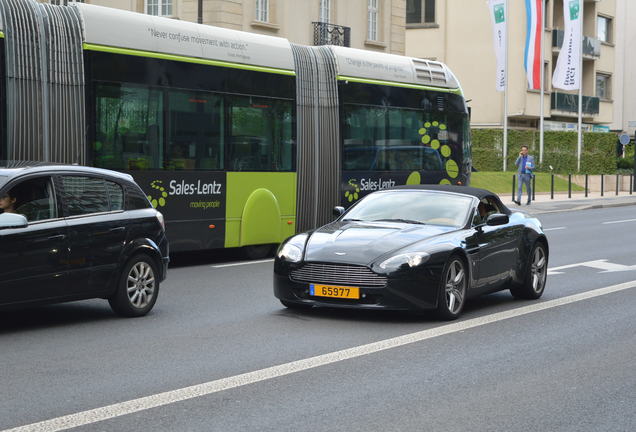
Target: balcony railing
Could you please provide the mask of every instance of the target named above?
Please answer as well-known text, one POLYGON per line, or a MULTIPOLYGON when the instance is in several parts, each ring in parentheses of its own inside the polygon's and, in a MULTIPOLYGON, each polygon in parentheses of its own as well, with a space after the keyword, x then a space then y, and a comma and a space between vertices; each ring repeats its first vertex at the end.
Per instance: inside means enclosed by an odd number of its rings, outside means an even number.
MULTIPOLYGON (((578 94, 570 94, 566 93, 552 92, 551 97, 551 109, 553 110, 570 113, 578 113, 578 94)), ((600 99, 597 97, 583 96, 582 101, 582 114, 595 115, 599 114, 599 107, 600 99)))
POLYGON ((351 28, 349 27, 336 25, 323 22, 312 22, 314 29, 314 45, 333 45, 350 47, 350 34, 351 28))
MULTIPOLYGON (((583 39, 583 56, 590 58, 599 58, 601 51, 601 42, 597 39, 584 36, 583 39)), ((552 47, 560 49, 563 43, 564 35, 564 30, 554 29, 552 32, 552 47)))

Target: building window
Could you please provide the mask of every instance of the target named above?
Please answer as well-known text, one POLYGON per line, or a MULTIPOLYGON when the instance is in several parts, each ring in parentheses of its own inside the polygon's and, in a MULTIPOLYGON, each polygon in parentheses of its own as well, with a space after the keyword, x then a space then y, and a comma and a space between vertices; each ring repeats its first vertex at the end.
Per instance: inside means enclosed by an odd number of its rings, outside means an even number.
POLYGON ((406 24, 433 24, 436 22, 435 11, 435 0, 407 0, 406 7, 406 24))
POLYGON ((319 21, 325 23, 329 23, 330 21, 330 0, 320 0, 320 14, 319 21))
POLYGON ((172 10, 173 6, 172 3, 174 2, 171 0, 146 0, 146 13, 150 15, 163 16, 172 16, 173 12, 172 10))
POLYGON ((378 41, 378 17, 379 13, 378 4, 378 0, 368 0, 368 30, 367 39, 371 41, 378 41))
POLYGON ((612 19, 607 17, 601 16, 597 16, 597 37, 601 42, 610 43, 612 42, 612 36, 611 31, 612 19))
POLYGON ((267 22, 269 21, 269 4, 268 0, 256 0, 256 21, 267 22))
POLYGON ((598 73, 596 77, 596 96, 603 100, 607 100, 611 99, 611 75, 606 74, 598 73))

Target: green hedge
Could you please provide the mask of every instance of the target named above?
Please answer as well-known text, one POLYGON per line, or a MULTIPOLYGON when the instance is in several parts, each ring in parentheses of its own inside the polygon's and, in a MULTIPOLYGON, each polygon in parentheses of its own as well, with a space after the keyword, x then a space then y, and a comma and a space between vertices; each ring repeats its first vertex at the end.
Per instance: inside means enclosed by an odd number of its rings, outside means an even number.
MULTIPOLYGON (((577 173, 577 132, 544 131, 544 155, 542 164, 538 164, 539 154, 539 131, 508 130, 508 146, 507 171, 516 171, 514 163, 522 145, 528 145, 530 155, 534 155, 537 162, 536 170, 540 172, 549 172, 552 165, 552 172, 560 174, 577 173)), ((605 133, 585 132, 583 136, 583 148, 581 160, 581 173, 594 174, 610 174, 616 172, 616 135, 612 133, 605 133)), ((473 166, 480 171, 501 171, 503 159, 503 131, 499 129, 472 129, 472 146, 473 166)))

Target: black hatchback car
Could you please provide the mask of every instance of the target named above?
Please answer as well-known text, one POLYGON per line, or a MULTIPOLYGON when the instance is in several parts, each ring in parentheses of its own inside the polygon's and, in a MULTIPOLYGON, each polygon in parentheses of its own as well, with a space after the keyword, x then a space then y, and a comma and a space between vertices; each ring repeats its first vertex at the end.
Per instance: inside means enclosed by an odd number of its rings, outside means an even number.
POLYGON ((149 312, 156 302, 160 282, 165 279, 169 258, 163 216, 152 207, 145 195, 130 175, 107 170, 77 166, 32 164, 16 168, 16 163, 0 162, 0 307, 62 302, 93 298, 106 298, 117 314, 124 316, 142 316, 149 312))

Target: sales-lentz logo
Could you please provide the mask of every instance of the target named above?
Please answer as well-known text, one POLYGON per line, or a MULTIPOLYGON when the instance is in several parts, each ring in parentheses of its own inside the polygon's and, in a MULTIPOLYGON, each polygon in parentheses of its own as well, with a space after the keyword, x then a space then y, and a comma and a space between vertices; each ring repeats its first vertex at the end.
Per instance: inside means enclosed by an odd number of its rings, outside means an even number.
POLYGON ((166 189, 162 186, 162 180, 155 180, 150 183, 151 188, 156 190, 159 195, 156 199, 151 194, 147 195, 148 200, 149 200, 154 208, 162 207, 166 205, 166 198, 168 197, 168 193, 164 190, 166 189))
POLYGON ((172 180, 168 183, 170 188, 169 195, 218 195, 222 194, 221 187, 222 189, 222 184, 215 181, 211 183, 206 183, 199 180, 195 183, 186 183, 185 179, 179 182, 172 180))
POLYGON ((357 201, 359 197, 360 189, 359 185, 357 184, 355 179, 350 179, 348 182, 348 186, 344 193, 345 199, 349 202, 357 201))
MULTIPOLYGON (((147 195, 148 200, 150 201, 154 208, 165 207, 168 199, 173 196, 177 197, 186 196, 213 196, 222 195, 222 183, 216 181, 208 182, 198 180, 195 182, 187 182, 184 180, 169 180, 167 188, 163 185, 163 180, 154 180, 150 183, 150 187, 156 191, 151 194, 147 195)), ((189 207, 196 208, 220 208, 221 202, 217 200, 212 202, 193 201, 189 203, 189 207)))

